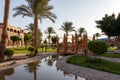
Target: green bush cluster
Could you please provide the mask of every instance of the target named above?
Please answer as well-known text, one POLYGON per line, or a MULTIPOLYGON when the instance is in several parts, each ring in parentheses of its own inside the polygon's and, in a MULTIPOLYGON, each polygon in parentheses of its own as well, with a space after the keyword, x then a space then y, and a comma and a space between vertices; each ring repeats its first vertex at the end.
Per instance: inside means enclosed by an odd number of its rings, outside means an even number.
POLYGON ((28 47, 28 51, 30 51, 30 55, 27 56, 32 57, 34 56, 33 51, 34 53, 35 49, 33 46, 29 46, 31 47, 28 47))
POLYGON ((88 42, 88 49, 93 52, 97 54, 97 55, 104 54, 106 51, 107 53, 108 46, 105 42, 98 40, 95 40, 88 42))
POLYGON ((12 49, 7 48, 5 51, 5 55, 9 58, 11 59, 14 53, 14 50, 12 49))
POLYGON ((31 46, 29 48, 28 46, 28 51, 33 52, 34 52, 35 48, 31 46))

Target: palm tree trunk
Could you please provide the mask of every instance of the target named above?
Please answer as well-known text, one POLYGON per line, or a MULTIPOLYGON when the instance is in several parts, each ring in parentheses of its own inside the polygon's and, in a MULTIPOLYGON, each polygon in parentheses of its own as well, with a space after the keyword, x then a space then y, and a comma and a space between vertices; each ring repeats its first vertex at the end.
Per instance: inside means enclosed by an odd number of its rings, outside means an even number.
POLYGON ((118 44, 117 48, 120 49, 120 36, 117 36, 116 39, 118 44))
POLYGON ((37 43, 37 33, 38 21, 37 17, 35 17, 34 20, 34 42, 35 52, 34 52, 36 56, 38 54, 37 43))
POLYGON ((48 37, 49 37, 49 46, 50 44, 50 37, 51 39, 50 33, 48 37))
POLYGON ((4 22, 2 30, 3 29, 2 35, 2 39, 0 45, 0 62, 4 60, 5 52, 4 54, 6 46, 7 30, 8 20, 9 14, 10 4, 10 0, 5 0, 5 4, 4 13, 4 22))
POLYGON ((68 37, 68 32, 66 32, 66 36, 68 37))
POLYGON ((34 80, 37 80, 37 73, 36 68, 35 66, 34 75, 34 80))

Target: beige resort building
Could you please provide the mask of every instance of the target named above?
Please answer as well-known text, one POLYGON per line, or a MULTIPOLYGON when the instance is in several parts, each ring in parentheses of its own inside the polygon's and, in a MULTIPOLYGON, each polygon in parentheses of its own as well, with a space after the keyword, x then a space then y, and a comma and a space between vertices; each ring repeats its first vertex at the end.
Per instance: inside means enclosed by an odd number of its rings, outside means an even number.
MULTIPOLYGON (((24 46, 24 34, 28 33, 28 31, 26 30, 22 30, 21 28, 13 26, 14 25, 8 25, 7 28, 7 32, 8 36, 7 37, 6 46, 9 47, 13 46, 12 40, 11 42, 10 37, 13 36, 19 36, 17 37, 21 38, 21 40, 16 42, 15 43, 14 45, 17 46, 24 46)), ((3 23, 0 23, 0 42, 1 40, 2 36, 1 38, 2 34, 3 23)))

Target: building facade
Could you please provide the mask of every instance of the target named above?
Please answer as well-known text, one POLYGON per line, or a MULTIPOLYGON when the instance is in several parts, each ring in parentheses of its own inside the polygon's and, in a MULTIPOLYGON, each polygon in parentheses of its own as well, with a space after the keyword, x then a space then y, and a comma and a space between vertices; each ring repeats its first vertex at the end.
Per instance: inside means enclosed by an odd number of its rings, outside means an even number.
MULTIPOLYGON (((8 25, 7 28, 7 35, 8 33, 7 37, 6 46, 9 47, 13 46, 13 43, 10 39, 11 36, 18 36, 21 40, 14 43, 14 46, 24 46, 24 35, 29 32, 26 30, 22 30, 21 28, 13 26, 14 25, 8 25)), ((3 30, 2 32, 3 24, 4 23, 0 23, 0 42, 2 38, 2 34, 3 30)))

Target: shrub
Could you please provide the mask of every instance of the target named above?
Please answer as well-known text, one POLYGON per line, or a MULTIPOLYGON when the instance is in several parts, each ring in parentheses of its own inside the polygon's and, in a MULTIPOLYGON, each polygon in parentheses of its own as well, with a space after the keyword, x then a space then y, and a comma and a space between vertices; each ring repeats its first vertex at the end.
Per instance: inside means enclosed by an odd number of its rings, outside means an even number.
POLYGON ((110 44, 110 47, 114 47, 114 44, 110 44))
POLYGON ((9 58, 11 59, 14 53, 14 50, 12 49, 6 49, 5 51, 5 55, 9 58))
POLYGON ((88 42, 88 48, 91 52, 92 51, 98 55, 103 54, 106 52, 107 52, 108 47, 106 43, 102 41, 97 40, 93 40, 93 41, 88 42))
POLYGON ((28 46, 28 51, 30 51, 30 55, 27 56, 32 57, 34 56, 33 52, 35 51, 35 48, 31 46, 29 48, 28 46))
POLYGON ((31 46, 29 48, 28 46, 28 51, 32 52, 30 53, 34 52, 35 48, 31 46))

